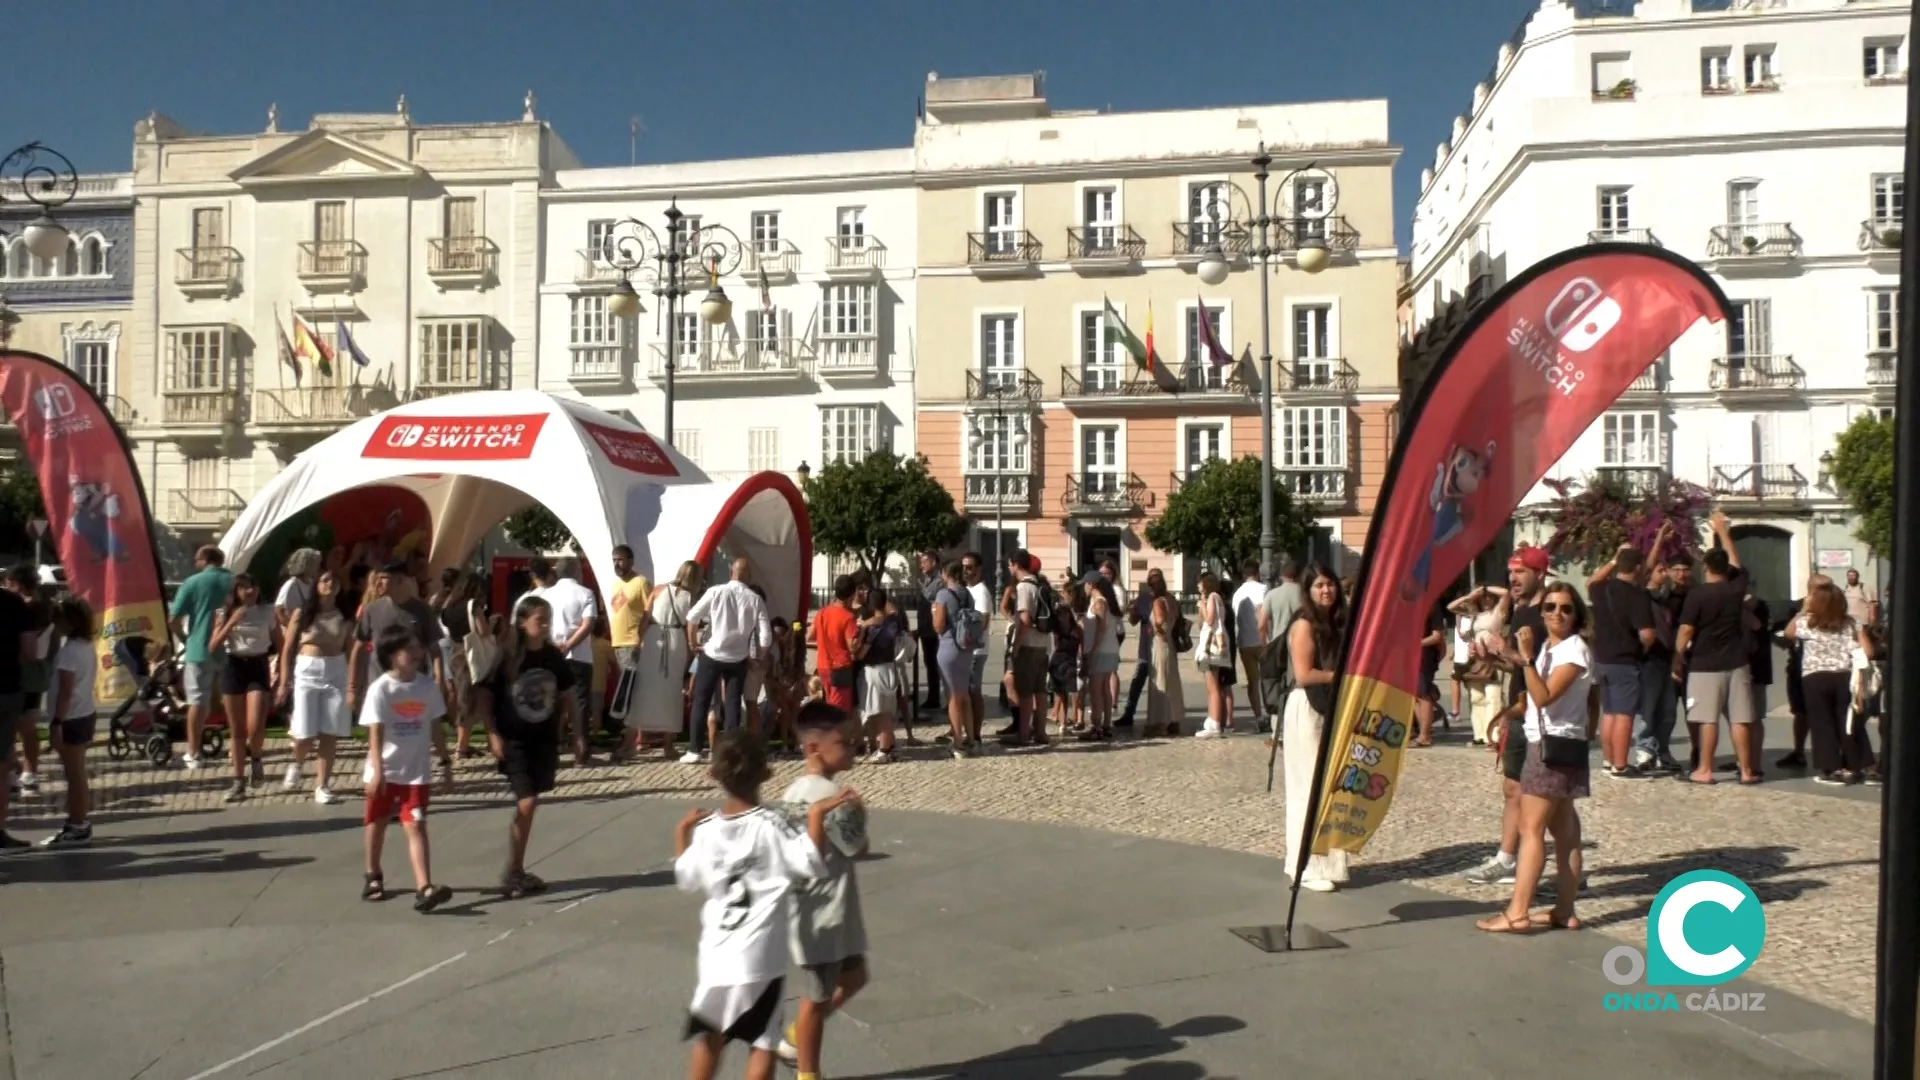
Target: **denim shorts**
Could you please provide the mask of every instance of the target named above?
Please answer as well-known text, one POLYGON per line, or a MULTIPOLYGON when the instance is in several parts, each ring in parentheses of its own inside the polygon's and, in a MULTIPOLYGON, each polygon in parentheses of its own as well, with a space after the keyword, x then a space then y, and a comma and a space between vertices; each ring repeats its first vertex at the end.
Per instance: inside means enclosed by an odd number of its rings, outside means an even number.
POLYGON ((1601 710, 1604 715, 1633 716, 1640 712, 1642 689, 1640 664, 1595 663, 1594 676, 1601 695, 1601 710))

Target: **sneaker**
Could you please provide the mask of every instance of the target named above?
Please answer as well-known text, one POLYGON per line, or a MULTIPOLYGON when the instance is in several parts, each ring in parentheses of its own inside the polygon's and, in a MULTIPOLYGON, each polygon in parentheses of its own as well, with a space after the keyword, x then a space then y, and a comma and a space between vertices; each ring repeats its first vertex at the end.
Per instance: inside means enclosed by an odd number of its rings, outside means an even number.
POLYGON ((679 763, 685 765, 697 765, 702 763, 705 759, 701 753, 690 750, 679 758, 679 763))
POLYGON ((1658 759, 1653 770, 1663 774, 1677 774, 1683 771, 1683 766, 1675 759, 1669 755, 1661 754, 1658 759))
POLYGON ((1497 856, 1488 859, 1485 863, 1462 874, 1463 879, 1472 885, 1506 885, 1515 883, 1515 866, 1503 864, 1497 856))
POLYGON ((1215 739, 1223 737, 1221 725, 1216 720, 1208 719, 1203 724, 1201 729, 1193 734, 1196 739, 1215 739))
POLYGON ((59 849, 85 846, 91 843, 92 835, 90 824, 83 823, 68 823, 57 833, 40 841, 37 846, 42 849, 59 849))
POLYGON ((21 854, 32 850, 34 845, 19 839, 6 832, 0 832, 0 856, 21 854))
POLYGON ((954 760, 966 760, 972 756, 970 745, 966 744, 953 744, 950 751, 951 755, 954 760))
POLYGON ((1648 778, 1646 772, 1636 765, 1629 764, 1623 767, 1608 770, 1608 774, 1611 778, 1635 780, 1648 778))
POLYGON ((1309 891, 1321 893, 1330 893, 1336 891, 1336 884, 1330 880, 1322 879, 1310 879, 1302 882, 1302 887, 1309 891))
POLYGON ((19 775, 17 791, 29 794, 37 793, 39 789, 39 780, 37 774, 32 772, 24 772, 19 775))
POLYGON ((284 772, 281 786, 283 792, 295 792, 300 787, 302 776, 300 766, 296 764, 290 763, 284 772))
POLYGON ((1629 766, 1642 771, 1648 771, 1657 763, 1656 755, 1650 751, 1637 747, 1629 754, 1629 766))
POLYGON ((256 757, 251 763, 250 772, 250 786, 257 789, 264 787, 266 782, 264 764, 256 757))
POLYGON ((181 765, 184 770, 191 771, 198 771, 202 766, 201 760, 199 756, 194 754, 187 754, 182 756, 181 761, 181 765))
POLYGON ((786 1028, 776 1050, 777 1057, 786 1065, 797 1068, 798 1058, 798 1052, 795 1044, 796 1034, 795 1025, 789 1024, 786 1028))
POLYGON ((339 797, 327 786, 317 786, 314 793, 314 801, 320 805, 331 805, 339 801, 339 797))
POLYGON ((869 755, 865 760, 867 764, 874 764, 876 765, 892 763, 893 757, 889 752, 882 750, 876 750, 873 754, 869 755))
POLYGON ((232 783, 231 787, 223 800, 228 803, 235 803, 243 800, 246 796, 247 784, 244 779, 236 778, 232 783))
POLYGON ((1849 781, 1840 774, 1835 772, 1822 772, 1813 777, 1814 783, 1830 786, 1845 786, 1849 781))

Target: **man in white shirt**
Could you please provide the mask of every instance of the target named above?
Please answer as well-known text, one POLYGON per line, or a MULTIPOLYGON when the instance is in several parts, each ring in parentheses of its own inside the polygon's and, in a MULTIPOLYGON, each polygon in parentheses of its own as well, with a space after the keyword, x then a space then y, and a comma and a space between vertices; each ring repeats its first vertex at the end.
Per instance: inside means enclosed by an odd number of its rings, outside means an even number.
POLYGON ((984 713, 984 674, 990 653, 990 627, 998 606, 985 579, 983 562, 979 554, 970 552, 962 557, 963 577, 974 609, 981 614, 984 629, 989 630, 982 638, 982 644, 972 652, 969 690, 972 706, 971 719, 974 738, 976 742, 984 713))
POLYGON ((536 557, 528 565, 536 586, 526 596, 538 596, 548 603, 551 613, 551 639, 565 657, 572 676, 577 718, 574 745, 577 765, 590 765, 587 727, 591 716, 592 650, 591 637, 598 614, 598 600, 593 592, 578 581, 578 563, 572 559, 563 559, 557 569, 544 558, 536 557))
POLYGON ((1265 650, 1265 642, 1259 626, 1259 613, 1268 589, 1260 577, 1260 566, 1257 560, 1249 559, 1242 563, 1243 582, 1232 596, 1232 610, 1235 626, 1237 648, 1245 675, 1246 693, 1259 730, 1267 730, 1270 719, 1261 679, 1261 668, 1265 650))
POLYGON ((688 626, 705 626, 693 689, 691 746, 681 762, 694 765, 704 761, 709 740, 717 733, 710 731, 713 694, 717 684, 721 690, 725 730, 736 730, 742 726, 744 684, 749 661, 771 646, 771 629, 766 605, 750 586, 750 563, 743 557, 732 563, 732 580, 707 590, 687 613, 688 626))

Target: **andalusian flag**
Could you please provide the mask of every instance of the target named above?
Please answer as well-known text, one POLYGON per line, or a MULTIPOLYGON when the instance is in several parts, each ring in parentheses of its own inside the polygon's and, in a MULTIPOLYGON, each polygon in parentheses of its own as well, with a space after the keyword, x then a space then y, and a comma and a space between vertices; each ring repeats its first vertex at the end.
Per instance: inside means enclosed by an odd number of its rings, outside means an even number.
POLYGON ((274 311, 279 361, 291 369, 296 387, 301 386, 302 372, 294 348, 288 337, 285 328, 277 321, 277 304, 274 311))
POLYGON ((296 354, 306 357, 311 362, 322 377, 331 378, 333 356, 332 351, 324 342, 297 313, 293 313, 294 335, 294 346, 296 354))
POLYGON ((1106 320, 1105 339, 1109 349, 1117 343, 1132 357, 1137 367, 1147 372, 1161 389, 1168 392, 1179 392, 1180 381, 1158 358, 1153 346, 1152 310, 1149 302, 1144 344, 1127 326, 1109 299, 1104 299, 1106 320))

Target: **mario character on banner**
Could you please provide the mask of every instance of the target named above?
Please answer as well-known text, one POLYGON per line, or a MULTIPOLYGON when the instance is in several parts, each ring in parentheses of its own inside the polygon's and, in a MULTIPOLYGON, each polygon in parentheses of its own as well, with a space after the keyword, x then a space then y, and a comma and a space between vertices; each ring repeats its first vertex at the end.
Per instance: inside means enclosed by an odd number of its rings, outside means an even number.
POLYGON ((1597 244, 1563 253, 1527 269, 1472 314, 1435 364, 1411 407, 1381 488, 1360 572, 1335 689, 1335 705, 1321 744, 1296 881, 1309 854, 1362 850, 1392 804, 1419 687, 1419 631, 1446 588, 1508 523, 1523 496, 1650 364, 1700 321, 1724 322, 1728 303, 1716 285, 1690 261, 1649 245, 1597 244))

